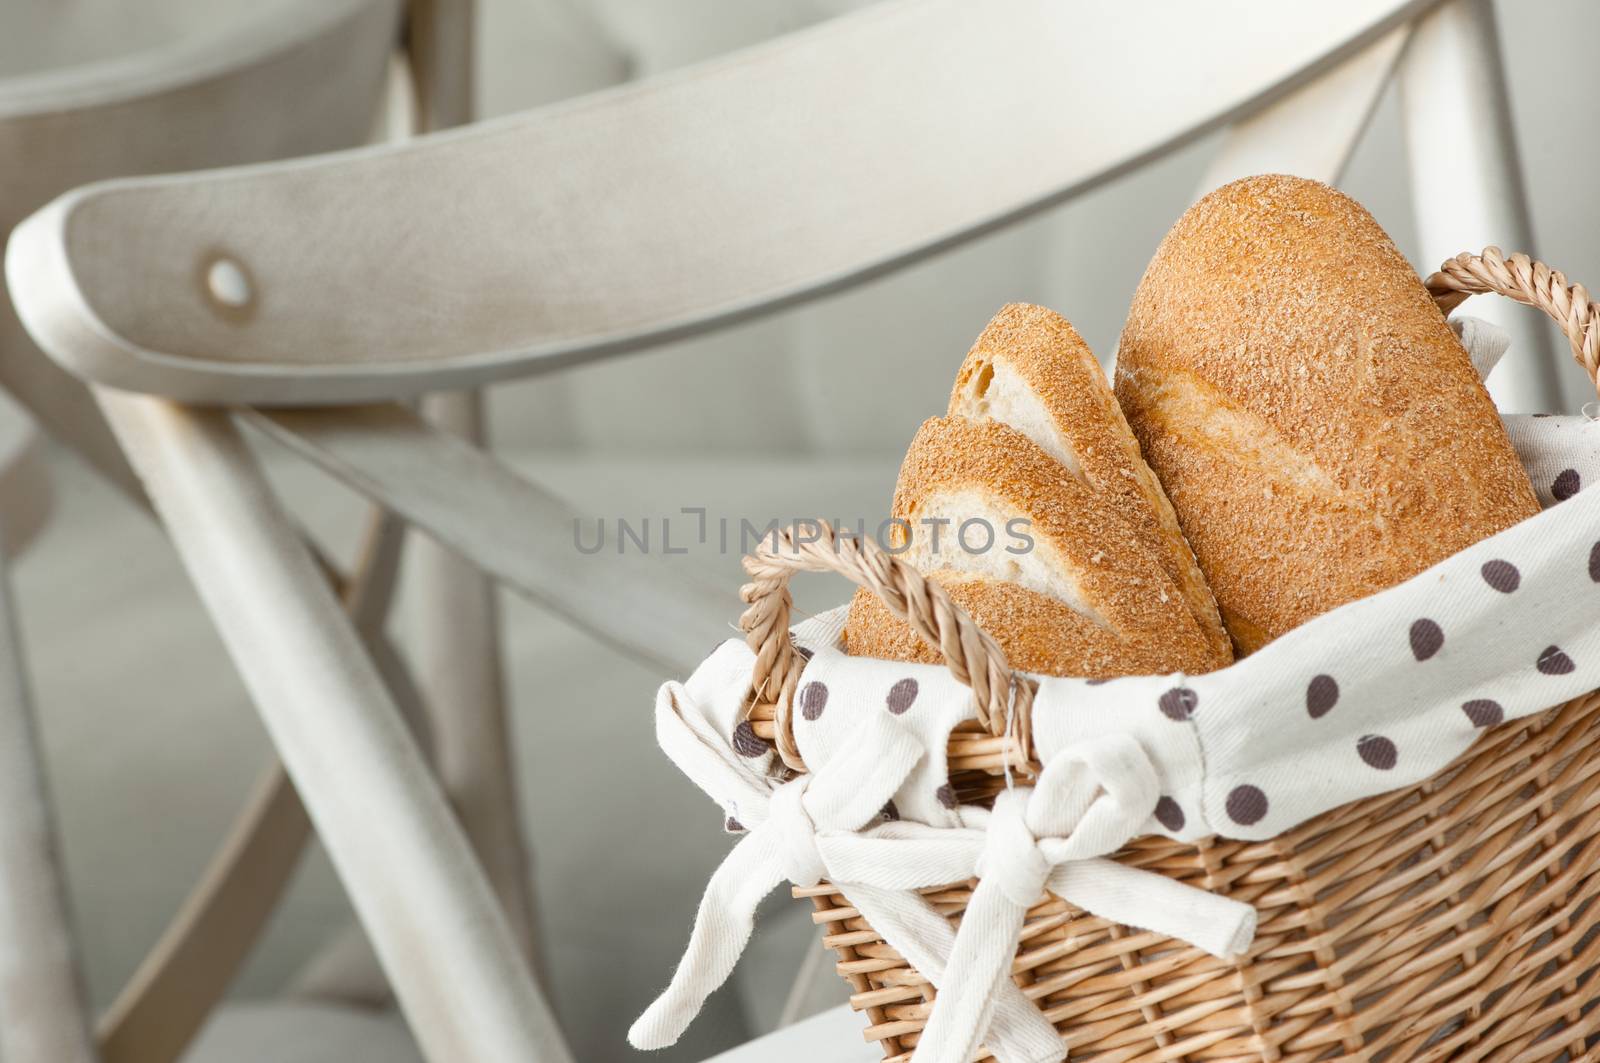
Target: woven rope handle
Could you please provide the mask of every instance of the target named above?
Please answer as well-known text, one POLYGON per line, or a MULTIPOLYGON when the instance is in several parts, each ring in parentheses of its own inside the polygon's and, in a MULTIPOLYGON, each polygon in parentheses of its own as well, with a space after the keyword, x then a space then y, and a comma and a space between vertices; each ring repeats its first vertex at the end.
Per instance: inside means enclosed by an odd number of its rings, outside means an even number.
POLYGON ((791 605, 788 582, 795 572, 837 572, 876 594, 890 610, 941 651, 954 677, 973 688, 979 721, 994 737, 1010 736, 1017 744, 1021 762, 1028 759, 1031 730, 1029 716, 1036 684, 1012 672, 1000 647, 937 585, 866 537, 838 536, 828 523, 819 520, 776 531, 742 561, 752 581, 741 588, 741 599, 749 605, 739 623, 756 658, 750 703, 774 705, 774 743, 783 762, 794 771, 806 770, 793 738, 792 717, 795 690, 803 661, 789 634, 791 605), (799 526, 816 535, 796 538, 799 526))
MULTIPOLYGON (((940 587, 866 538, 840 537, 826 521, 803 522, 816 536, 797 540, 793 529, 780 530, 743 561, 752 581, 740 589, 747 606, 740 623, 756 659, 747 714, 759 718, 761 707, 772 706, 773 741, 784 764, 797 772, 806 770, 793 736, 792 715, 795 690, 803 663, 788 632, 792 604, 787 582, 796 571, 837 572, 878 595, 889 609, 940 650, 954 676, 974 689, 979 722, 992 736, 1012 736, 1025 763, 1029 755, 1030 713, 1036 684, 1012 673, 1001 649, 940 587)), ((1570 284, 1562 273, 1521 253, 1508 256, 1492 245, 1476 256, 1466 252, 1448 260, 1424 283, 1442 312, 1448 314, 1473 294, 1495 292, 1544 311, 1563 328, 1577 360, 1600 389, 1600 309, 1582 285, 1570 284)))
POLYGON ((1498 247, 1489 246, 1479 255, 1463 253, 1441 264, 1440 270, 1427 279, 1426 286, 1443 313, 1447 314, 1473 294, 1494 292, 1543 311, 1560 325, 1572 346, 1573 355, 1600 391, 1600 313, 1600 304, 1595 303, 1581 284, 1569 284, 1563 273, 1520 253, 1506 257, 1498 247))

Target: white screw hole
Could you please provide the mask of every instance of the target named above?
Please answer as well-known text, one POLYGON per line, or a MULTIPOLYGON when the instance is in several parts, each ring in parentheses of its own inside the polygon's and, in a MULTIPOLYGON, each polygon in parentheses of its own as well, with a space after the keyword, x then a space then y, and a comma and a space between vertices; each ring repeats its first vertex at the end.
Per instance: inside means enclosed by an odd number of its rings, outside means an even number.
POLYGON ((245 306, 251 301, 252 293, 249 281, 242 268, 231 259, 219 258, 209 266, 206 277, 208 290, 215 301, 224 306, 237 309, 245 306))

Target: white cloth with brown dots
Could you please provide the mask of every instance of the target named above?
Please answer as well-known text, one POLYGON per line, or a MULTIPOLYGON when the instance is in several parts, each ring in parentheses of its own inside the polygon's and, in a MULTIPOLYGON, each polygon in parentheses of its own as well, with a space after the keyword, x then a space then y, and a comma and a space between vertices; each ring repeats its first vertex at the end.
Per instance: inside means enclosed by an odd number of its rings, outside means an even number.
MULTIPOLYGON (((1226 669, 1204 675, 1135 676, 1101 682, 1040 676, 1031 720, 1042 776, 1004 791, 992 810, 958 804, 948 779, 945 750, 950 729, 973 714, 972 692, 942 667, 851 657, 842 650, 843 607, 797 626, 793 638, 811 654, 798 685, 794 737, 811 774, 785 783, 775 754, 740 718, 755 657, 741 641, 726 642, 684 683, 667 683, 657 697, 657 731, 665 751, 726 813, 728 830, 746 834, 714 876, 700 907, 689 947, 671 986, 629 1032, 638 1048, 670 1044, 732 969, 750 933, 756 903, 785 878, 806 886, 826 878, 940 991, 913 1060, 964 1062, 981 1042, 1003 1063, 1060 1060, 1066 1055, 1051 1026, 1009 981, 1009 964, 1026 909, 1044 887, 1097 916, 1180 939, 1224 957, 1248 950, 1256 920, 1248 906, 1105 859, 1133 838, 1154 833, 1187 842, 1211 836, 1263 841, 1342 804, 1425 781, 1462 755, 1484 728, 1537 713, 1600 687, 1600 491, 1585 489, 1600 479, 1600 424, 1587 416, 1505 416, 1507 429, 1545 510, 1394 587, 1320 616, 1226 669), (975 876, 981 880, 957 932, 919 897, 916 889, 975 876)), ((1452 321, 1484 375, 1506 348, 1504 333, 1480 321, 1452 321)))

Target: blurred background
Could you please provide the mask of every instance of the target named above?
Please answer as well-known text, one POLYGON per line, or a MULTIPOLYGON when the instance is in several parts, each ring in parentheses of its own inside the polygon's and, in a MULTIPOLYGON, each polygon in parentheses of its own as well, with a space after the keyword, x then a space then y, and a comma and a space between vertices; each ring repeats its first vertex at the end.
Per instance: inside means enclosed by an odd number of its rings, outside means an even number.
MULTIPOLYGON (((494 389, 491 409, 495 445, 511 461, 596 516, 637 518, 699 505, 736 519, 882 515, 904 445, 923 418, 942 411, 953 372, 986 319, 1005 301, 1036 301, 1066 314, 1107 362, 1144 263, 1189 200, 1217 141, 1209 137, 1028 222, 847 293, 696 340, 494 389)), ((48 533, 20 563, 15 578, 92 991, 103 1005, 126 978, 198 873, 269 751, 232 668, 161 533, 71 459, 57 454, 58 514, 48 533)), ((518 598, 505 599, 512 705, 551 993, 578 1059, 624 1058, 624 1027, 671 974, 706 876, 727 847, 718 812, 655 750, 648 714, 660 676, 618 659, 518 598), (592 787, 592 767, 604 756, 623 786, 592 787)), ((865 5, 837 0, 480 0, 478 109, 487 118, 699 62, 865 5)), ((1593 18, 1584 0, 1552 0, 1537 11, 1502 0, 1496 4, 1539 255, 1579 279, 1600 279, 1600 200, 1593 193, 1597 107, 1590 33, 1560 32, 1593 18)), ((779 1011, 801 954, 816 947, 804 907, 777 897, 738 979, 678 1048, 655 1059, 694 1059, 765 1029, 779 1011)), ((234 992, 245 999, 277 992, 315 947, 348 923, 349 911, 327 862, 314 852, 234 992)), ((1438 263, 1418 261, 1394 87, 1390 87, 1344 181, 1426 274, 1438 263)), ((319 537, 348 544, 363 509, 354 498, 287 460, 272 469, 319 537)), ((175 34, 209 33, 223 4, 168 3, 164 22, 129 4, 130 28, 155 45, 175 34)), ((728 587, 728 621, 737 616, 738 557, 694 556, 728 587)), ((7 36, 0 13, 0 75, 21 70, 34 50, 7 36)), ((802 585, 801 603, 817 609, 842 597, 840 585, 802 585)), ((1028 144, 1017 144, 1017 166, 1028 166, 1028 144)), ((1061 107, 1094 107, 1095 100, 1060 100, 1061 107)))

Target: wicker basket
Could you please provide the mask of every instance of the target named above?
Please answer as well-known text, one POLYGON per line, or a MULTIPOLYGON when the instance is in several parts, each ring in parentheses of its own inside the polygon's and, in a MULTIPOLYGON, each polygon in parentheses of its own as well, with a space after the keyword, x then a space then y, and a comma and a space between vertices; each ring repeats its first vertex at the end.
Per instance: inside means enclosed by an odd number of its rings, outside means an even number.
MULTIPOLYGON (((1522 1062, 1588 1058, 1600 1038, 1600 986, 1589 985, 1599 964, 1600 756, 1586 755, 1600 739, 1599 691, 1543 713, 1492 728, 1458 761, 1423 784, 1345 805, 1267 842, 1136 840, 1115 858, 1254 905, 1260 915, 1256 941, 1242 962, 1222 961, 1180 941, 1110 923, 1046 893, 1029 912, 1013 969, 1014 980, 1058 1029, 1074 1060, 1123 1061, 1500 1060, 1522 1062)), ((963 801, 979 801, 1002 787, 1001 770, 1035 771, 1025 741, 1032 686, 1010 673, 998 648, 937 587, 884 553, 846 547, 762 552, 747 559, 745 632, 758 661, 747 715, 792 771, 804 771, 787 718, 803 660, 788 637, 788 577, 793 571, 833 569, 872 589, 942 650, 955 675, 975 688, 979 718, 950 737, 951 781, 963 801)), ((925 1024, 936 990, 825 882, 793 893, 809 899, 872 1039, 890 1060, 907 1060, 925 1024)), ((1427 284, 1446 313, 1473 292, 1496 292, 1544 310, 1561 324, 1591 378, 1600 359, 1600 312, 1584 290, 1541 264, 1493 249, 1449 261, 1427 284)), ((922 892, 938 911, 958 923, 975 886, 969 881, 922 892)))

